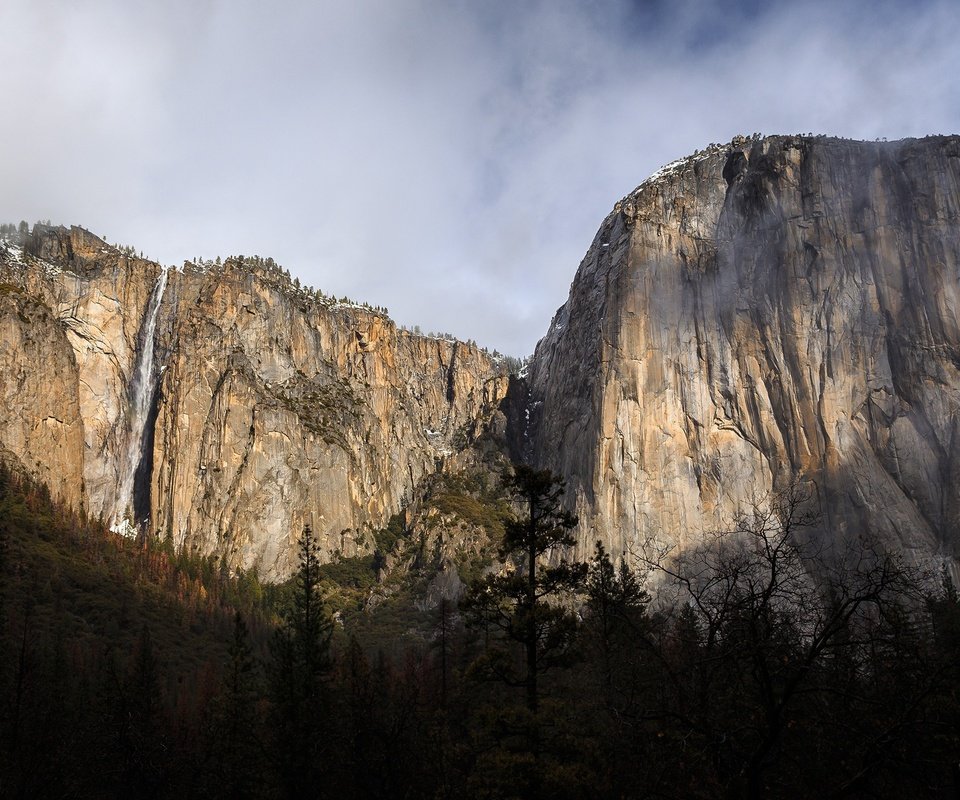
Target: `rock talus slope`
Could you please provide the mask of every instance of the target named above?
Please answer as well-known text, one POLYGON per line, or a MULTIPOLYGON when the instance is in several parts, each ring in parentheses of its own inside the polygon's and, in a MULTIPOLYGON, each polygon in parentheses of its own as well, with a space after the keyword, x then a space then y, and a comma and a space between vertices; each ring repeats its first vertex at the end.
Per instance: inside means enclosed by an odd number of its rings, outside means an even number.
POLYGON ((867 143, 812 137, 770 137, 717 146, 666 167, 617 204, 600 229, 531 364, 531 458, 562 473, 581 521, 579 550, 587 553, 598 538, 619 554, 654 543, 685 546, 709 530, 728 526, 734 514, 798 479, 811 481, 822 505, 824 534, 839 540, 868 531, 921 561, 960 554, 960 142, 944 136, 893 143, 867 143))

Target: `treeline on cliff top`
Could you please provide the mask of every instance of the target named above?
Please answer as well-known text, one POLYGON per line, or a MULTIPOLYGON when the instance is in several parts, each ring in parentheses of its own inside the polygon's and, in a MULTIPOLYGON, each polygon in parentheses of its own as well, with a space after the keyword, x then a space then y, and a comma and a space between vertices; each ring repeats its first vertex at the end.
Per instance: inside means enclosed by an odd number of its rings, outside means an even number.
MULTIPOLYGON (((168 546, 126 540, 52 502, 43 488, 0 467, 0 795, 7 797, 478 797, 664 798, 955 797, 960 739, 960 599, 949 580, 934 582, 868 541, 834 554, 805 541, 804 531, 813 521, 804 492, 797 486, 679 557, 651 547, 644 559, 614 564, 601 548, 587 564, 538 557, 568 543, 572 518, 559 506, 561 486, 550 474, 519 468, 503 482, 499 498, 463 483, 438 493, 448 510, 462 508, 497 532, 500 570, 478 570, 463 600, 417 611, 402 592, 416 636, 397 636, 396 618, 379 632, 371 619, 390 610, 353 611, 342 628, 329 614, 336 570, 319 564, 312 533, 302 532, 298 573, 285 586, 262 586, 253 575, 231 575, 214 559, 173 552, 168 546)), ((406 535, 399 522, 377 540, 385 548, 406 535)))
MULTIPOLYGON (((355 308, 389 318, 389 309, 385 306, 375 305, 346 296, 338 297, 327 294, 320 289, 304 284, 271 257, 233 255, 222 259, 218 256, 212 259, 197 257, 183 263, 184 269, 192 270, 222 272, 238 271, 243 272, 255 271, 270 285, 297 303, 301 312, 323 308, 340 307, 355 308)), ((507 355, 480 345, 473 339, 462 340, 449 332, 422 330, 420 325, 397 324, 398 330, 417 336, 451 342, 461 342, 479 350, 491 358, 499 375, 519 375, 529 359, 507 355)), ((18 223, 0 223, 0 255, 3 255, 3 242, 13 242, 24 247, 28 246, 31 234, 37 229, 53 229, 50 220, 37 221, 32 228, 25 220, 18 223)), ((143 253, 130 245, 114 244, 108 246, 123 256, 143 258, 143 253)), ((106 237, 100 237, 107 244, 106 237)))

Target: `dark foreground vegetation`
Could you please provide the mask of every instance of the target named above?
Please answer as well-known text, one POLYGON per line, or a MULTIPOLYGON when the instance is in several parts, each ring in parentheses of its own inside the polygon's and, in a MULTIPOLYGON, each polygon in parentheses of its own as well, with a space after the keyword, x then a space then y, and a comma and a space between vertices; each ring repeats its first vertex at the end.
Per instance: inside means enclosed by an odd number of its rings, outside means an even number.
POLYGON ((43 489, 0 469, 0 642, 0 797, 663 798, 956 798, 960 726, 960 599, 949 580, 933 580, 865 541, 827 552, 806 541, 806 496, 796 488, 677 559, 652 543, 631 567, 613 564, 601 548, 587 564, 568 564, 548 557, 567 542, 573 519, 558 506, 560 488, 549 474, 520 468, 505 482, 519 513, 503 520, 501 559, 511 568, 475 580, 459 607, 448 601, 416 617, 419 637, 378 636, 369 622, 360 641, 330 619, 324 585, 336 571, 319 565, 311 532, 301 537, 299 572, 285 587, 264 587, 251 575, 229 575, 214 561, 119 539, 100 526, 56 507, 43 489), (647 580, 657 585, 657 602, 646 593, 647 580))

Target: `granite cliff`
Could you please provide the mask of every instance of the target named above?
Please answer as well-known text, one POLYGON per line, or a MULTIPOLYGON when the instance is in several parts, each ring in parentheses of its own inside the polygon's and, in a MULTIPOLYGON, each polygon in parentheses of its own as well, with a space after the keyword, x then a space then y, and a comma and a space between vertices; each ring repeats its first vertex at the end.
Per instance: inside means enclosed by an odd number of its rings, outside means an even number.
POLYGON ((730 525, 734 515, 797 480, 809 482, 823 511, 822 534, 831 542, 868 532, 922 561, 956 558, 960 548, 960 138, 940 137, 891 143, 868 143, 813 137, 736 138, 668 166, 618 203, 603 223, 531 364, 529 457, 563 474, 580 520, 580 550, 586 553, 599 538, 615 553, 635 552, 648 545, 684 547, 707 531, 730 525))
POLYGON ((234 566, 257 566, 266 577, 286 576, 295 560, 295 537, 306 523, 320 533, 326 557, 372 552, 374 531, 409 501, 419 483, 467 445, 497 411, 508 384, 495 358, 472 344, 404 332, 380 311, 301 288, 269 260, 239 258, 169 270, 110 246, 85 230, 37 226, 30 235, 0 245, 0 388, 6 414, 0 430, 0 453, 45 481, 56 496, 124 528, 147 519, 153 532, 179 545, 222 555, 234 566))
POLYGON ((418 495, 440 469, 483 462, 471 445, 490 431, 500 447, 558 472, 567 480, 569 505, 580 515, 578 554, 588 555, 599 538, 614 555, 692 543, 796 480, 807 482, 822 510, 825 542, 869 533, 925 562, 955 559, 960 553, 960 143, 956 136, 878 144, 799 136, 738 139, 666 166, 620 202, 605 219, 524 378, 507 378, 497 360, 473 345, 401 331, 383 312, 301 288, 270 260, 237 258, 167 270, 82 230, 39 226, 0 242, 0 454, 45 481, 55 495, 121 527, 146 519, 155 534, 275 578, 289 574, 298 530, 308 523, 321 535, 325 557, 369 555, 374 532, 401 508, 418 508, 418 495))

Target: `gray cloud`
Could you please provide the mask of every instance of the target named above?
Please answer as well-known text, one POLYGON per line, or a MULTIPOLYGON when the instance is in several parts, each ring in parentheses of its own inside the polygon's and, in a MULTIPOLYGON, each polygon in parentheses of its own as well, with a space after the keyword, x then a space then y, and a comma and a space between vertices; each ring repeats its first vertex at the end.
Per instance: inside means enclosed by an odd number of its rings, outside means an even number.
POLYGON ((0 9, 7 67, 0 78, 5 115, 0 130, 0 220, 45 219, 83 225, 167 263, 233 253, 272 255, 308 284, 386 306, 398 321, 456 334, 516 354, 529 353, 561 301, 599 222, 617 200, 663 163, 738 133, 811 131, 862 138, 911 136, 959 131, 960 9, 948 0, 902 6, 894 3, 608 2, 432 2, 413 0, 267 4, 241 0, 163 3, 8 0, 0 9))

